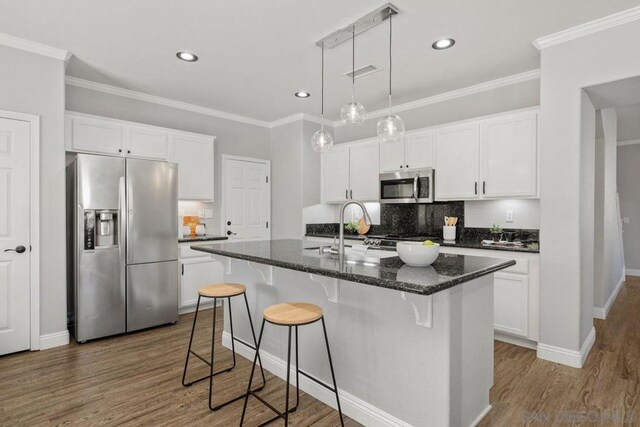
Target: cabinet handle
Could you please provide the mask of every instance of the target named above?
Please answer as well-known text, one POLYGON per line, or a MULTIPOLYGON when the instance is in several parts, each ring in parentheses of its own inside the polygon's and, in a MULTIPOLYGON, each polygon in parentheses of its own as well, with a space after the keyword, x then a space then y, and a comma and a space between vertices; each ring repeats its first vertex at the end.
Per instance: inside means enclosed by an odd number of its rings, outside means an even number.
POLYGON ((486 194, 486 183, 487 182, 483 181, 483 194, 486 194))
POLYGON ((350 199, 353 199, 353 192, 354 191, 350 190, 350 199))
POLYGON ((345 192, 345 199, 346 199, 350 198, 348 196, 348 189, 346 189, 345 192))
POLYGON ((403 165, 400 165, 400 168, 403 168, 403 165))
POLYGON ((184 275, 184 264, 181 264, 181 275, 184 275))
POLYGON ((122 149, 118 149, 118 152, 121 153, 122 153, 122 149))
POLYGON ((130 154, 131 152, 131 150, 127 150, 127 153, 130 154))
POLYGON ((475 182, 474 189, 474 194, 477 195, 478 193, 478 182, 475 182))
POLYGON ((406 168, 409 168, 409 165, 407 163, 406 168))

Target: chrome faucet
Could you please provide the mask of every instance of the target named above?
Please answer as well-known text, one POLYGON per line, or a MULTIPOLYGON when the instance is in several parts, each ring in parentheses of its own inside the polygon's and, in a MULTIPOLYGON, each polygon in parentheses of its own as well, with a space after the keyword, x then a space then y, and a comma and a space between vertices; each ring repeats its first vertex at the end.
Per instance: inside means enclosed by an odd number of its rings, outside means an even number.
POLYGON ((371 219, 367 210, 364 204, 358 201, 350 200, 343 204, 340 210, 339 235, 338 250, 338 255, 344 255, 344 215, 346 207, 351 204, 355 204, 361 207, 363 212, 363 216, 364 220, 367 225, 371 225, 371 219))

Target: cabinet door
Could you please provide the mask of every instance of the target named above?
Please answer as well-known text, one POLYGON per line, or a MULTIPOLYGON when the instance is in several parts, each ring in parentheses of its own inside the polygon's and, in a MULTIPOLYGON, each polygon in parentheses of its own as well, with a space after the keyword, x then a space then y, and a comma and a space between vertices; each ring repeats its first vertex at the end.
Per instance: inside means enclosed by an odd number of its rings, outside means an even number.
POLYGON ((524 337, 528 337, 528 309, 529 281, 528 276, 524 275, 510 273, 498 272, 494 274, 494 326, 495 330, 514 335, 524 337))
POLYGON ((433 167, 433 135, 430 131, 425 133, 413 134, 405 136, 405 168, 413 169, 433 167))
POLYGON ((342 202, 348 199, 349 181, 349 171, 350 167, 349 160, 349 147, 334 147, 330 151, 322 154, 322 183, 323 201, 326 203, 342 202))
POLYGON ((125 145, 125 133, 123 125, 113 121, 97 119, 80 116, 68 115, 66 118, 66 127, 67 149, 70 151, 96 153, 114 155, 122 155, 125 145))
POLYGON ((133 157, 160 160, 169 160, 169 135, 164 131, 146 127, 130 126, 127 130, 127 155, 133 157))
POLYGON ((214 144, 211 138, 201 138, 194 136, 174 134, 171 138, 173 153, 172 160, 178 164, 178 199, 183 200, 203 200, 212 201, 214 197, 214 144))
POLYGON ((405 168, 405 151, 404 138, 402 138, 396 142, 380 142, 380 172, 391 172, 400 170, 405 168))
POLYGON ((198 296, 198 288, 207 284, 223 282, 223 268, 222 263, 210 257, 202 257, 180 261, 180 299, 179 304, 180 308, 196 305, 198 296))
POLYGON ((435 131, 434 135, 435 143, 435 196, 437 200, 466 200, 478 198, 479 156, 479 126, 478 121, 466 124, 441 128, 435 131))
POLYGON ((379 163, 380 157, 378 141, 371 142, 352 146, 350 150, 350 198, 361 201, 375 201, 379 200, 379 163))
POLYGON ((532 197, 537 195, 537 112, 528 112, 481 121, 481 134, 483 197, 532 197))

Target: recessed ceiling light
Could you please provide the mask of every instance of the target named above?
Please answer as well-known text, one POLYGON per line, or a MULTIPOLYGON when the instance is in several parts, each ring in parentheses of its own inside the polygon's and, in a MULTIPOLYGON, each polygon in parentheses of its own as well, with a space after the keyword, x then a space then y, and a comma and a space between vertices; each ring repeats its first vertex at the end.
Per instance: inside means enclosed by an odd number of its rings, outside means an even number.
POLYGON ((442 50, 447 49, 451 47, 455 44, 455 40, 451 38, 443 38, 445 39, 440 39, 436 41, 432 44, 433 49, 440 50, 442 50))
POLYGON ((299 98, 306 98, 310 97, 310 93, 305 91, 299 91, 295 93, 295 96, 299 98))
POLYGON ((180 59, 187 62, 194 62, 198 60, 198 58, 195 54, 188 52, 179 52, 175 55, 180 59))

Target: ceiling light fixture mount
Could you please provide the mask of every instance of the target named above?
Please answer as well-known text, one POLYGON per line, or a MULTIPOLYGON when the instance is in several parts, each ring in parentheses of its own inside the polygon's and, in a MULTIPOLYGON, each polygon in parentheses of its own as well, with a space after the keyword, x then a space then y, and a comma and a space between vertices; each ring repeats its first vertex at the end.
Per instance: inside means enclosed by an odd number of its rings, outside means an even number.
POLYGON ((195 62, 198 60, 198 56, 190 52, 182 51, 176 53, 176 56, 181 60, 187 62, 195 62))
POLYGON ((432 48, 436 50, 444 50, 450 48, 455 45, 455 40, 451 38, 445 38, 437 40, 432 44, 432 48))
POLYGON ((308 92, 304 91, 299 91, 294 94, 294 95, 299 98, 308 98, 312 95, 308 92))

